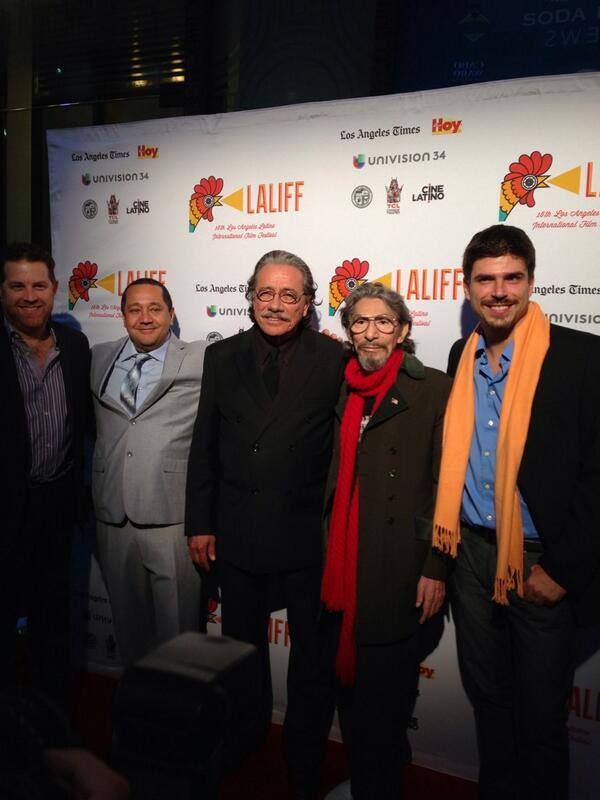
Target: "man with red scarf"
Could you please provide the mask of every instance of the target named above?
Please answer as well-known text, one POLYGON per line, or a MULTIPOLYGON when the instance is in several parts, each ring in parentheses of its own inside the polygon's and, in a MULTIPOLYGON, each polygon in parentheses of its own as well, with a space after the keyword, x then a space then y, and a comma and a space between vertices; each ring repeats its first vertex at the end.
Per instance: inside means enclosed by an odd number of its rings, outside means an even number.
POLYGON ((444 411, 450 383, 443 373, 423 366, 413 354, 415 348, 409 337, 412 320, 401 296, 378 283, 366 283, 347 298, 341 319, 355 353, 345 369, 345 382, 337 409, 338 421, 328 487, 329 509, 328 540, 321 598, 330 613, 323 621, 338 633, 336 672, 340 684, 339 705, 342 734, 350 757, 352 800, 397 799, 401 791, 403 766, 410 758, 407 728, 416 695, 419 665, 418 650, 419 626, 440 610, 444 597, 445 560, 431 547, 432 522, 444 411))

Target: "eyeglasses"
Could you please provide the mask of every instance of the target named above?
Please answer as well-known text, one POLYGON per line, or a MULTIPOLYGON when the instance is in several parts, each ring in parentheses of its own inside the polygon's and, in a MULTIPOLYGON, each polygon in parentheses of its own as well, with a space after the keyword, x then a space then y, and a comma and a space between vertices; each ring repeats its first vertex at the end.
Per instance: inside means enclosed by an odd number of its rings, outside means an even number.
POLYGON ((254 297, 261 302, 267 303, 272 301, 276 295, 280 298, 281 302, 287 305, 297 304, 304 295, 304 293, 298 295, 291 290, 285 289, 279 292, 275 292, 273 289, 265 288, 255 292, 254 297))
POLYGON ((397 319, 385 316, 361 316, 356 318, 350 323, 349 330, 355 334, 360 334, 365 332, 368 328, 371 321, 374 322, 376 328, 380 333, 387 334, 392 334, 397 324, 397 319))

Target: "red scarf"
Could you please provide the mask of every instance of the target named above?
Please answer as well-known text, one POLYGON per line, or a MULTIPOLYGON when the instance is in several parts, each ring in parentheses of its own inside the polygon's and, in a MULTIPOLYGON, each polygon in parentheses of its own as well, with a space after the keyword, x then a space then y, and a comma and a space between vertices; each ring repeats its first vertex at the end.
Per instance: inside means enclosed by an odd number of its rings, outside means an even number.
POLYGON ((354 681, 356 658, 354 635, 356 612, 359 508, 358 480, 355 475, 356 455, 358 447, 365 397, 375 397, 371 413, 372 417, 394 382, 403 359, 404 351, 398 347, 380 369, 370 372, 364 372, 355 356, 348 363, 345 370, 345 377, 349 392, 341 423, 339 464, 333 508, 331 515, 321 595, 323 601, 328 610, 344 612, 336 662, 336 671, 343 685, 352 685, 354 681))

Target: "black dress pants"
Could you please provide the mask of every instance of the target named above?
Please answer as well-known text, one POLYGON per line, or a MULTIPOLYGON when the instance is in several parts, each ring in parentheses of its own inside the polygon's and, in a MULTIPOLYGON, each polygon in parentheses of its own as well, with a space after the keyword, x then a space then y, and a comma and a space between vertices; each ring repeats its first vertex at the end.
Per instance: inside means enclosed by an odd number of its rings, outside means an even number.
POLYGON ((18 616, 27 616, 27 627, 25 645, 26 669, 33 687, 43 691, 64 708, 68 710, 72 693, 72 676, 70 654, 70 626, 69 583, 74 499, 72 495, 71 475, 67 474, 53 482, 30 488, 27 495, 25 514, 20 530, 2 543, 2 554, 0 558, 0 647, 3 652, 0 669, 0 679, 3 685, 13 684, 17 677, 17 638, 15 632, 18 616))
MULTIPOLYGON (((570 606, 565 599, 552 607, 538 607, 509 592, 510 606, 502 606, 491 601, 496 563, 496 547, 475 532, 463 528, 461 545, 451 583, 452 608, 457 634, 458 654, 464 685, 475 712, 480 760, 480 795, 483 800, 566 800, 568 796, 569 743, 566 725, 568 700, 573 682, 573 657, 574 623, 570 606)), ((540 554, 525 552, 525 580, 540 554)))
MULTIPOLYGON (((333 715, 334 701, 327 678, 319 661, 318 626, 320 607, 321 567, 317 566, 277 574, 279 588, 286 606, 290 637, 290 648, 287 681, 287 708, 283 731, 283 748, 292 787, 304 790, 309 797, 318 787, 320 766, 325 750, 333 715)), ((222 602, 222 634, 256 645, 262 661, 263 684, 260 688, 263 698, 263 727, 269 726, 272 710, 272 692, 268 637, 272 575, 248 573, 226 562, 221 562, 219 568, 222 602)))
POLYGON ((358 645, 355 680, 353 687, 339 687, 338 710, 344 743, 350 763, 351 789, 353 800, 397 800, 401 797, 404 769, 411 759, 411 750, 407 733, 408 726, 416 700, 419 670, 419 638, 417 632, 408 638, 391 643, 358 645))

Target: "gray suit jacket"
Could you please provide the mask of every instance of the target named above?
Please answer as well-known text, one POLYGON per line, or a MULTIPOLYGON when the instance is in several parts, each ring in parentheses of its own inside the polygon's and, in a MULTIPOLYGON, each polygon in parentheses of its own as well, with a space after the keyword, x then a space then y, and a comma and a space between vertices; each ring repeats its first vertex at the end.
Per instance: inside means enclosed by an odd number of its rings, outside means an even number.
POLYGON ((96 416, 97 436, 94 453, 92 486, 96 518, 104 522, 118 524, 126 518, 139 525, 161 525, 178 524, 184 522, 186 476, 188 457, 200 390, 205 342, 184 343, 172 334, 160 380, 133 417, 129 417, 120 404, 104 393, 114 363, 127 338, 97 345, 92 350, 91 385, 96 416))

